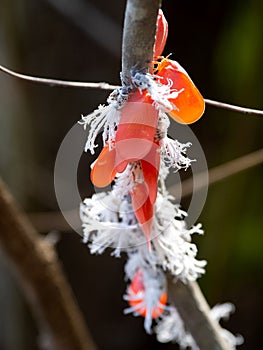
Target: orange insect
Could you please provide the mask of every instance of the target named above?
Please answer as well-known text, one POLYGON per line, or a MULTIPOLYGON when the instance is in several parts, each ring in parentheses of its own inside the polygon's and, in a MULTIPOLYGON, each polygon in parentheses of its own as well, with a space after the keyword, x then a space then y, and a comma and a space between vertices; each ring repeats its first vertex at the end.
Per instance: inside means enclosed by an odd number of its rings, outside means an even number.
POLYGON ((131 94, 128 100, 120 111, 121 115, 119 124, 117 129, 115 143, 116 141, 116 166, 124 161, 131 162, 143 159, 151 150, 154 140, 154 139, 158 117, 158 112, 153 105, 153 102, 146 90, 141 92, 137 91, 131 94))
POLYGON ((180 123, 185 124, 189 124, 193 123, 199 119, 203 115, 205 108, 205 104, 204 100, 202 96, 185 70, 180 66, 178 62, 171 60, 167 58, 163 58, 160 62, 157 63, 156 75, 159 82, 163 84, 171 83, 171 90, 175 89, 175 91, 181 91, 176 98, 168 100, 175 106, 175 108, 167 112, 173 119, 180 123))
POLYGON ((98 187, 104 187, 110 184, 118 171, 120 173, 124 171, 128 163, 138 161, 147 157, 148 153, 152 151, 158 116, 158 112, 152 104, 152 101, 146 91, 142 92, 136 91, 131 95, 129 99, 121 110, 121 115, 119 124, 116 132, 115 147, 110 151, 108 144, 105 145, 93 166, 91 172, 91 180, 94 185, 98 187))
POLYGON ((158 183, 158 178, 160 163, 159 142, 154 140, 155 136, 158 116, 158 112, 153 105, 153 102, 149 95, 146 91, 141 92, 137 91, 130 95, 129 99, 120 111, 121 114, 114 143, 114 148, 110 150, 108 144, 105 145, 93 166, 91 172, 91 181, 97 187, 105 187, 113 181, 117 173, 122 173, 129 162, 139 162, 144 180, 144 183, 136 183, 130 193, 133 207, 135 215, 146 238, 150 251, 150 238, 153 224, 154 206, 156 200, 158 183))
POLYGON ((147 291, 146 291, 143 279, 143 273, 141 270, 137 270, 130 285, 128 289, 128 294, 127 299, 130 305, 134 310, 136 312, 142 316, 146 317, 149 311, 152 319, 158 318, 163 312, 166 306, 167 300, 167 292, 159 290, 159 295, 154 299, 151 294, 150 300, 147 300, 147 291))

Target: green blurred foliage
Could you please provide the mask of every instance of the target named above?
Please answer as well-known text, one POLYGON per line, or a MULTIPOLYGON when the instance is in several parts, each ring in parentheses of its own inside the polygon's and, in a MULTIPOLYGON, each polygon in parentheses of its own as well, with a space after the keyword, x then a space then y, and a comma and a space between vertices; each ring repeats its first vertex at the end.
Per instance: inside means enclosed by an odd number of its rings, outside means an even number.
MULTIPOLYGON (((251 349, 259 349, 260 319, 258 311, 262 306, 263 280, 263 256, 262 252, 263 234, 262 198, 263 194, 262 183, 262 164, 256 168, 244 172, 226 180, 210 188, 206 204, 201 219, 206 231, 206 237, 200 244, 200 255, 208 259, 207 275, 201 283, 209 296, 209 300, 213 303, 219 300, 229 299, 238 305, 234 318, 240 332, 244 334, 246 341, 242 348, 251 349)), ((237 104, 259 108, 263 108, 262 72, 263 48, 262 1, 243 2, 233 2, 231 11, 225 18, 217 44, 214 50, 213 65, 213 75, 216 94, 221 100, 237 104)), ((215 111, 213 115, 215 125, 213 132, 220 133, 220 140, 216 151, 208 157, 212 158, 212 164, 219 164, 225 161, 262 147, 262 137, 263 127, 261 117, 249 117, 221 111, 215 111)))

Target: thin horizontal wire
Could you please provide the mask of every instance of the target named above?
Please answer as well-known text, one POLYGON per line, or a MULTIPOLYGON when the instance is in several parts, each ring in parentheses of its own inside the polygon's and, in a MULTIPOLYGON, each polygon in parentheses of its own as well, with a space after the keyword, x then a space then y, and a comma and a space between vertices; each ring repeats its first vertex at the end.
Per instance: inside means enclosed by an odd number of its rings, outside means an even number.
MULTIPOLYGON (((52 87, 60 87, 90 89, 112 90, 116 89, 120 87, 119 85, 114 85, 104 82, 87 82, 69 81, 31 76, 15 72, 1 65, 0 66, 0 71, 20 79, 40 84, 48 85, 52 87)), ((263 111, 261 110, 253 109, 234 105, 209 99, 205 99, 206 104, 214 107, 232 111, 242 113, 248 115, 263 115, 263 111)))
POLYGON ((38 77, 31 76, 15 72, 1 65, 0 66, 0 71, 1 71, 7 74, 23 80, 45 85, 48 85, 52 87, 63 87, 91 89, 113 90, 119 87, 118 85, 112 85, 105 82, 87 82, 67 81, 63 80, 53 79, 38 77))
POLYGON ((222 108, 223 109, 237 112, 249 115, 262 115, 263 117, 263 111, 261 110, 254 109, 243 107, 225 103, 212 100, 208 99, 205 99, 205 103, 208 105, 218 108, 222 108))

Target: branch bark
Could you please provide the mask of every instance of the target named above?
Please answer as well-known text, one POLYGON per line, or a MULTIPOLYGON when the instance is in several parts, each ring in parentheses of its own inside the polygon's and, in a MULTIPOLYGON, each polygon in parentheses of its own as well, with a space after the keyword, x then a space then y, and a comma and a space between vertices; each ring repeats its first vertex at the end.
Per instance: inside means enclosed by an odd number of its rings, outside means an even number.
POLYGON ((138 70, 147 68, 152 60, 156 29, 156 22, 159 8, 161 4, 161 0, 128 0, 126 7, 124 24, 122 50, 122 77, 124 84, 130 85, 130 72, 131 68, 136 67, 138 70))
MULTIPOLYGON (((130 71, 133 66, 139 69, 149 65, 153 55, 153 48, 155 36, 157 12, 160 5, 159 0, 128 0, 127 5, 124 26, 122 53, 123 57, 122 62, 122 75, 125 83, 129 84, 130 75, 130 71)), ((167 276, 169 283, 168 293, 173 304, 175 304, 184 322, 186 327, 192 335, 200 349, 205 350, 231 350, 225 343, 220 335, 220 326, 215 324, 209 316, 209 307, 196 282, 185 285, 179 281, 174 284, 170 276, 167 276)))
POLYGON ((189 282, 186 284, 178 280, 175 284, 173 281, 171 276, 168 276, 168 290, 169 296, 172 302, 176 307, 185 325, 186 329, 190 332, 199 348, 202 350, 230 350, 229 346, 220 335, 220 325, 209 317, 209 307, 197 283, 195 282, 189 282))
POLYGON ((95 350, 95 346, 87 330, 79 309, 75 301, 71 290, 65 278, 53 247, 48 241, 42 238, 35 230, 21 209, 17 205, 0 178, 0 243, 3 250, 10 259, 22 280, 25 291, 29 301, 32 305, 32 309, 38 321, 42 321, 40 331, 44 328, 47 336, 50 338, 56 350, 95 350))

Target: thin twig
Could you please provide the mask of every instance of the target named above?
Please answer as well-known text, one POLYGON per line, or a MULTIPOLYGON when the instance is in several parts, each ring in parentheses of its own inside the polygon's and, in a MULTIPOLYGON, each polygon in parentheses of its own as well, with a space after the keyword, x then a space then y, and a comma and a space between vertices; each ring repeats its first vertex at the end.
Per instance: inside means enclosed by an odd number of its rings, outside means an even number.
MULTIPOLYGON (((59 211, 46 211, 44 212, 40 212, 28 213, 28 216, 30 220, 36 229, 41 233, 47 233, 51 231, 62 232, 68 232, 72 233, 73 228, 70 225, 66 220, 63 214, 59 211)), ((72 222, 76 216, 77 215, 79 215, 79 208, 74 209, 67 212, 67 213, 66 217, 71 219, 72 217, 72 222)))
POLYGON ((66 87, 75 88, 92 89, 113 90, 119 87, 118 85, 113 85, 103 82, 99 82, 97 83, 93 82, 89 82, 67 81, 47 78, 37 77, 32 76, 19 73, 18 73, 7 68, 1 65, 0 66, 0 71, 20 79, 40 84, 44 85, 48 85, 52 87, 66 87))
POLYGON ((87 330, 79 309, 75 301, 71 290, 65 278, 61 267, 59 263, 53 246, 48 241, 44 239, 37 233, 24 213, 17 205, 0 178, 0 243, 3 250, 10 259, 22 280, 22 284, 28 297, 28 301, 32 304, 32 309, 35 314, 36 318, 41 324, 40 331, 43 331, 43 324, 48 337, 52 340, 52 348, 59 350, 96 350, 93 342, 87 330))
MULTIPOLYGON (((231 176, 260 164, 263 163, 263 149, 253 152, 213 168, 209 169, 209 186, 210 186, 226 179, 231 176)), ((31 221, 39 232, 44 233, 54 230, 65 232, 72 232, 72 227, 67 222, 61 212, 45 212, 29 213, 28 215, 31 221)), ((171 194, 175 194, 182 189, 182 198, 192 194, 192 178, 184 180, 180 185, 175 184, 168 188, 171 194)), ((198 177, 198 181, 195 181, 195 192, 201 189, 207 184, 203 180, 203 173, 194 175, 198 177)), ((69 217, 71 214, 73 219, 79 211, 79 207, 75 210, 70 212, 65 216, 69 217)))
MULTIPOLYGON (((263 149, 261 149, 230 161, 215 167, 209 170, 209 186, 213 184, 217 183, 231 176, 255 166, 263 163, 263 149)), ((169 187, 169 191, 173 194, 175 194, 182 190, 181 197, 186 197, 193 194, 193 183, 192 178, 182 181, 182 184, 176 184, 169 187)), ((195 179, 195 185, 194 190, 195 192, 200 190, 207 185, 206 180, 206 173, 202 172, 194 175, 195 179)))
MULTIPOLYGON (((109 83, 103 82, 88 82, 70 81, 54 79, 38 77, 28 75, 19 73, 9 69, 1 65, 0 66, 0 71, 17 78, 39 84, 46 85, 53 87, 77 88, 84 89, 96 89, 107 90, 111 91, 120 87, 119 85, 114 85, 109 83)), ((212 100, 210 99, 205 99, 205 104, 218 108, 232 111, 248 115, 263 115, 263 111, 261 110, 243 107, 212 100)))
POLYGON ((254 109, 243 107, 225 103, 212 100, 208 99, 204 99, 206 104, 214 107, 223 109, 249 115, 262 115, 263 117, 263 111, 261 110, 254 109))

